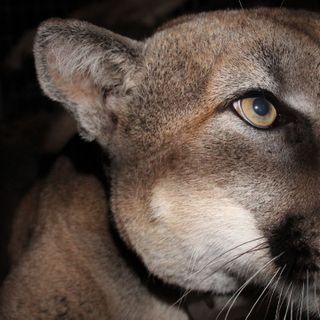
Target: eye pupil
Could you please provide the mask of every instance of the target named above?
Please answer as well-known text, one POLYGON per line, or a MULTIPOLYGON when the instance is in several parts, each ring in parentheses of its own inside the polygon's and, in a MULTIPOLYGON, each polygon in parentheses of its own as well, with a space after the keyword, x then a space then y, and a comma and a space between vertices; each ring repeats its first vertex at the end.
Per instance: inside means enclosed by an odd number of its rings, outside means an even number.
POLYGON ((260 116, 264 116, 267 115, 270 109, 270 107, 268 102, 266 99, 262 98, 259 97, 254 100, 252 104, 252 109, 253 107, 254 112, 260 116))

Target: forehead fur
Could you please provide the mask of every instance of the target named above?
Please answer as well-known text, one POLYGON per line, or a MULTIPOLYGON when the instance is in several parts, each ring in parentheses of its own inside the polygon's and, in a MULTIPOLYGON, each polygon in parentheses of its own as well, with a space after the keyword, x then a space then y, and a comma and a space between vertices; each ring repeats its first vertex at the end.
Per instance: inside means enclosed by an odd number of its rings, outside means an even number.
POLYGON ((233 98, 236 93, 258 88, 267 89, 285 100, 284 94, 302 92, 314 100, 319 91, 319 35, 315 29, 319 29, 319 15, 308 12, 272 9, 255 9, 257 10, 226 11, 207 13, 181 18, 168 24, 162 28, 146 41, 144 52, 145 67, 138 108, 133 104, 131 105, 130 118, 126 132, 139 141, 154 147, 166 144, 176 135, 187 135, 197 129, 199 125, 214 113, 217 106, 233 98))

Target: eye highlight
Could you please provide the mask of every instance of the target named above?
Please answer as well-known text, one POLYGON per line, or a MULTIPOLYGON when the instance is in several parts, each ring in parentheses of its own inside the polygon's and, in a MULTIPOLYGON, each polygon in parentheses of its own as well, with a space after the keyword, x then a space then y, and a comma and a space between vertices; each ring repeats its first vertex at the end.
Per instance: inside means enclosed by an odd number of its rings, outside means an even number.
POLYGON ((233 103, 233 106, 237 113, 246 121, 253 126, 262 129, 267 129, 271 127, 277 118, 278 114, 276 109, 270 101, 263 97, 253 97, 243 98, 238 100, 233 103))

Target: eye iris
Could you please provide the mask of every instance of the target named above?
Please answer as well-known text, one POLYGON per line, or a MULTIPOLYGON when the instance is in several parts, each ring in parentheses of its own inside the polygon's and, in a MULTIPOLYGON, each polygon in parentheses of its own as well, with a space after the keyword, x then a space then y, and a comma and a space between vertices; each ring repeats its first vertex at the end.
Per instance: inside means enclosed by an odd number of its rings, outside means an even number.
POLYGON ((259 128, 263 129, 267 129, 271 127, 277 118, 278 115, 277 110, 272 103, 267 100, 263 96, 259 97, 249 97, 237 100, 233 104, 233 106, 239 115, 246 121, 253 126, 259 128))
POLYGON ((270 110, 269 102, 262 98, 257 98, 253 101, 252 105, 252 109, 253 107, 254 112, 260 116, 264 116, 268 114, 270 110))

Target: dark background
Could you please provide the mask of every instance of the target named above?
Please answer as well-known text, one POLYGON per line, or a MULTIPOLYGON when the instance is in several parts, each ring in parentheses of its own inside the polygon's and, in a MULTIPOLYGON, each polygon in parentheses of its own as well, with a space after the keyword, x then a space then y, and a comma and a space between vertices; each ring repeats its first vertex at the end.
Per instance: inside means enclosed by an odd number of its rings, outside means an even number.
MULTIPOLYGON (((51 158, 50 153, 58 152, 57 148, 48 150, 44 146, 43 140, 49 130, 54 124, 54 119, 61 111, 58 106, 42 95, 36 80, 33 62, 32 51, 33 35, 38 24, 45 19, 51 17, 74 17, 92 22, 99 25, 128 36, 139 39, 147 37, 158 25, 171 18, 187 13, 230 8, 240 8, 240 2, 236 0, 218 0, 214 1, 196 0, 108 0, 95 2, 82 0, 1 0, 0 7, 0 153, 0 284, 8 269, 7 246, 13 214, 18 205, 21 198, 48 164, 51 158)), ((285 0, 268 0, 262 1, 242 0, 241 5, 245 8, 260 6, 267 6, 299 8, 316 11, 320 10, 320 0, 285 0)))

